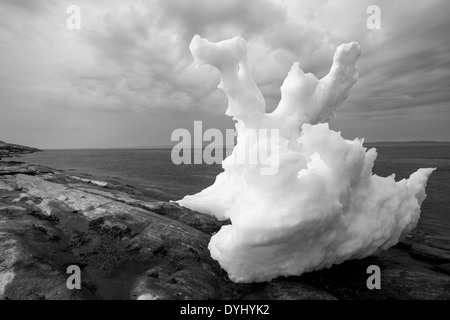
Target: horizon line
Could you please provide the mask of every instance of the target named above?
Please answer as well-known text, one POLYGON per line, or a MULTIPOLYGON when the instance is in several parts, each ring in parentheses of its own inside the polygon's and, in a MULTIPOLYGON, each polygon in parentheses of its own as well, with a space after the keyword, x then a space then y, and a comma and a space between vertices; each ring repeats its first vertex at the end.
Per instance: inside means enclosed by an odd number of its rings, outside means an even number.
MULTIPOLYGON (((139 146, 120 146, 98 147, 77 147, 55 148, 39 148, 45 150, 91 150, 124 149, 167 149, 175 147, 177 144, 172 145, 161 145, 139 146)), ((390 141, 384 140, 386 141, 364 141, 364 144, 419 144, 417 143, 426 144, 433 144, 431 143, 440 144, 450 144, 450 141, 432 140, 408 140, 390 141)), ((194 147, 191 145, 183 145, 179 147, 185 148, 189 147, 194 148, 201 148, 199 147, 194 147)), ((229 147, 234 147, 234 145, 225 145, 219 146, 224 148, 229 147)), ((202 148, 209 145, 208 142, 202 146, 202 148)))

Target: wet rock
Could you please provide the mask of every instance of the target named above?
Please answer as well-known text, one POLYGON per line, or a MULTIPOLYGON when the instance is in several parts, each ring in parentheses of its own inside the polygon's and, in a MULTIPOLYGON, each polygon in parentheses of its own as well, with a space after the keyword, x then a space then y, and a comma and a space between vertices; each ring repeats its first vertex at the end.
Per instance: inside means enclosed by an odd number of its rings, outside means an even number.
POLYGON ((450 277, 441 273, 434 271, 435 266, 433 264, 421 262, 412 258, 407 251, 400 250, 396 247, 377 255, 358 260, 347 261, 339 265, 334 266, 329 269, 317 271, 303 275, 299 278, 302 282, 328 292, 339 299, 365 300, 369 299, 374 300, 401 300, 408 299, 421 300, 450 299, 450 277), (371 289, 367 288, 367 279, 371 275, 367 273, 367 268, 373 265, 378 266, 381 272, 380 277, 381 289, 371 289))
MULTIPOLYGON (((108 191, 102 190, 91 190, 89 192, 115 201, 122 202, 129 205, 151 211, 160 215, 179 221, 206 233, 211 235, 219 231, 223 225, 229 224, 229 221, 219 221, 214 217, 202 214, 180 206, 178 204, 171 202, 157 201, 149 199, 141 200, 131 195, 137 190, 127 190, 128 193, 121 192, 110 188, 108 191)), ((81 187, 78 189, 88 191, 81 187)))
POLYGON ((228 221, 218 221, 215 217, 203 214, 178 205, 178 204, 171 202, 155 202, 154 204, 158 208, 154 208, 153 211, 184 223, 211 235, 219 231, 222 226, 231 223, 228 221))
POLYGON ((441 264, 436 267, 436 271, 443 273, 447 275, 450 275, 450 263, 444 263, 446 264, 441 264))
POLYGON ((424 236, 424 240, 425 244, 432 247, 441 249, 446 251, 450 251, 450 234, 448 235, 426 235, 424 236))
POLYGON ((413 244, 411 247, 409 254, 420 260, 430 261, 439 263, 450 262, 450 252, 437 248, 436 248, 421 244, 413 244))
POLYGON ((417 300, 450 300, 450 277, 430 270, 415 268, 408 269, 400 268, 398 269, 389 269, 382 272, 382 285, 384 288, 384 293, 388 299, 408 300, 412 299, 417 300))
MULTIPOLYGON (((217 263, 211 258, 207 249, 209 235, 184 223, 149 210, 153 205, 134 199, 120 191, 103 192, 103 186, 60 174, 49 175, 16 173, 3 176, 1 194, 5 197, 0 204, 0 233, 5 241, 0 244, 0 261, 3 267, 0 276, 0 298, 9 299, 132 299, 153 297, 157 299, 223 299, 226 291, 235 285, 226 278, 217 263), (66 285, 67 275, 66 270, 69 265, 81 266, 83 290, 69 290, 66 285), (152 270, 159 270, 157 278, 146 275, 152 270)), ((10 172, 11 164, 0 169, 10 172)))
POLYGON ((336 300, 336 298, 330 294, 321 290, 312 287, 299 282, 293 281, 279 280, 275 279, 269 283, 265 283, 258 285, 253 285, 252 292, 242 297, 242 299, 255 300, 336 300))

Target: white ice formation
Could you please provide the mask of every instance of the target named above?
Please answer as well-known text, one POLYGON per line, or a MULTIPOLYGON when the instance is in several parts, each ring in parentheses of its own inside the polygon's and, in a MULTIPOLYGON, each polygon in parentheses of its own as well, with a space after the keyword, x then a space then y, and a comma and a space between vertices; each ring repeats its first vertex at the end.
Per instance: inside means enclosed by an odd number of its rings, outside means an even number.
POLYGON ((420 169, 407 179, 396 182, 395 176, 381 177, 373 174, 372 170, 377 153, 375 149, 366 150, 361 139, 345 140, 340 133, 330 130, 327 123, 348 94, 349 90, 357 80, 358 75, 355 63, 360 54, 360 45, 354 42, 338 46, 330 72, 320 81, 311 73, 305 74, 295 62, 281 88, 281 101, 274 112, 265 114, 265 100, 251 76, 246 56, 247 42, 238 37, 216 43, 194 36, 190 48, 197 65, 211 64, 221 72, 222 79, 219 86, 227 95, 229 104, 226 114, 235 118, 238 140, 233 152, 222 164, 224 172, 218 175, 214 184, 199 193, 177 201, 181 205, 203 213, 213 215, 220 220, 230 219, 232 224, 224 226, 212 237, 209 246, 212 255, 228 273, 230 279, 236 282, 255 282, 268 281, 279 276, 299 275, 303 273, 329 267, 349 259, 362 258, 393 246, 416 226, 420 215, 420 207, 426 196, 425 187, 433 168, 420 169), (250 164, 233 162, 233 154, 240 152, 254 153, 266 148, 279 169, 274 174, 261 174, 262 163, 250 164), (279 131, 279 140, 257 139, 249 139, 250 133, 260 129, 275 129, 279 131))

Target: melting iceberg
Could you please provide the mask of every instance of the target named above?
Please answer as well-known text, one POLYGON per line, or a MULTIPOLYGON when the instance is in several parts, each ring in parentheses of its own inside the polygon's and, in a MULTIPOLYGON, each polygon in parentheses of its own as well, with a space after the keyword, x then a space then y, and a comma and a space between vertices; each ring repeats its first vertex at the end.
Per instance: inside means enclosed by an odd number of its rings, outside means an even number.
POLYGON ((225 226, 211 238, 209 246, 212 255, 228 273, 230 279, 236 282, 255 282, 268 281, 279 276, 297 275, 337 264, 349 259, 362 258, 393 246, 416 226, 420 215, 420 207, 426 196, 425 187, 433 168, 420 169, 407 179, 396 182, 395 176, 383 177, 371 174, 377 150, 364 148, 362 139, 346 140, 337 132, 330 130, 327 123, 358 78, 356 62, 360 54, 360 45, 354 42, 338 46, 330 72, 320 80, 310 73, 305 74, 295 62, 281 88, 281 101, 274 112, 265 114, 265 100, 251 76, 247 62, 247 43, 239 37, 216 43, 212 43, 195 35, 189 47, 197 65, 209 64, 215 66, 221 73, 222 78, 219 86, 227 95, 229 103, 226 113, 235 120, 238 139, 232 154, 221 163, 225 171, 218 175, 214 184, 199 193, 177 201, 180 205, 214 216, 221 220, 230 219, 231 224, 225 226), (267 163, 258 162, 251 164, 234 160, 239 152, 255 153, 264 149, 270 156, 269 160, 277 164, 277 170, 265 175, 262 170, 267 163), (278 139, 252 139, 253 133, 259 129, 278 130, 278 139))

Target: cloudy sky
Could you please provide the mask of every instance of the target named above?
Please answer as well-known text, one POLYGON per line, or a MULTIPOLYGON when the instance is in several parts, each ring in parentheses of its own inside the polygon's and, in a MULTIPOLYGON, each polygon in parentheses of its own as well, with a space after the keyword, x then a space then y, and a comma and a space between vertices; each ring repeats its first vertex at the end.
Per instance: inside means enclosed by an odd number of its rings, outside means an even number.
POLYGON ((224 114, 227 104, 225 95, 215 87, 219 84, 219 73, 210 67, 195 69, 187 46, 195 33, 216 42, 239 34, 250 43, 249 54, 253 75, 266 98, 268 113, 275 108, 280 96, 279 88, 292 63, 298 60, 304 72, 313 72, 319 79, 328 72, 335 48, 343 42, 358 41, 362 47, 362 55, 359 61, 360 78, 331 124, 333 129, 341 131, 346 138, 365 137, 369 141, 424 140, 450 140, 450 18, 450 0, 412 2, 407 0, 382 1, 348 0, 334 1, 318 0, 157 0, 151 1, 127 0, 0 0, 0 140, 43 148, 83 148, 169 145, 172 131, 177 128, 192 129, 194 120, 203 120, 205 128, 233 128, 233 122, 224 114), (378 5, 381 10, 381 30, 368 30, 366 23, 370 15, 366 12, 368 5, 378 5), (69 15, 66 11, 70 4, 81 8, 81 30, 71 30, 65 25, 69 15))

